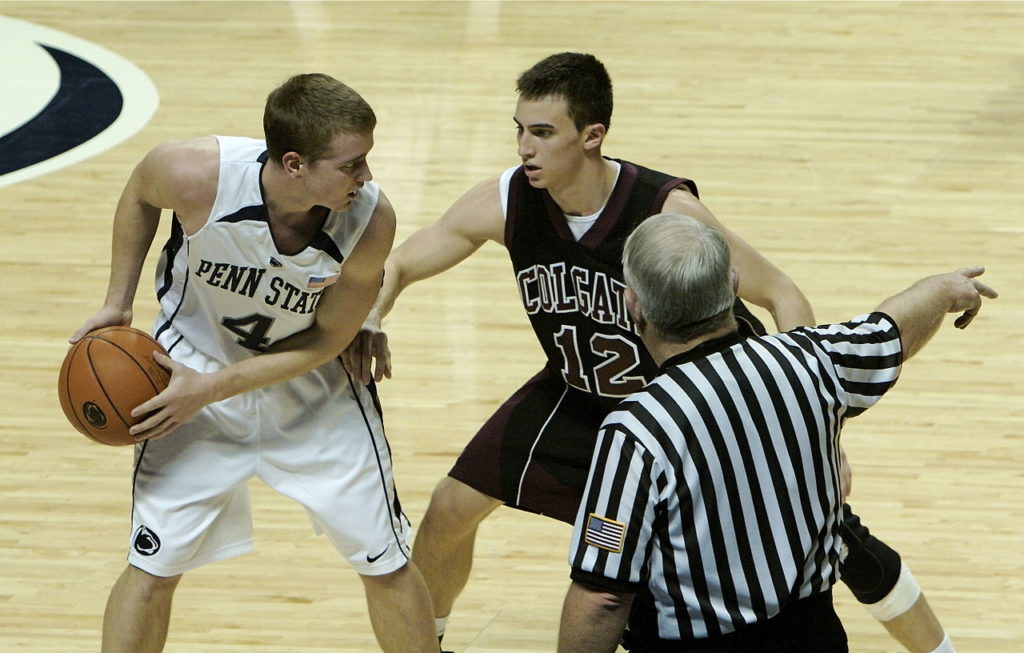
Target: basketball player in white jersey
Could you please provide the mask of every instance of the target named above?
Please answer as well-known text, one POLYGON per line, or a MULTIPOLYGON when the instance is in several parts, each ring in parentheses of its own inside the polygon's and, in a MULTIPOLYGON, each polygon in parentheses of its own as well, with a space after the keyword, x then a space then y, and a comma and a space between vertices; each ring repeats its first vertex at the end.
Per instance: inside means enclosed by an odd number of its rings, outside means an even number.
POLYGON ((390 456, 373 387, 352 382, 336 357, 358 330, 375 299, 395 230, 394 210, 373 179, 367 163, 376 120, 372 109, 355 91, 325 74, 296 75, 268 96, 264 117, 265 140, 219 136, 164 143, 151 151, 132 172, 115 212, 111 274, 105 304, 70 340, 107 325, 129 325, 140 272, 157 229, 162 209, 173 210, 171 233, 161 255, 156 282, 160 310, 153 333, 171 355, 157 359, 173 372, 168 389, 133 412, 147 417, 137 426, 129 564, 111 591, 104 619, 103 652, 149 653, 163 650, 173 592, 185 571, 252 550, 252 524, 246 481, 254 476, 306 507, 316 530, 325 534, 363 579, 373 627, 382 650, 398 653, 437 651, 428 593, 421 575, 410 561, 409 526, 394 488, 390 456))

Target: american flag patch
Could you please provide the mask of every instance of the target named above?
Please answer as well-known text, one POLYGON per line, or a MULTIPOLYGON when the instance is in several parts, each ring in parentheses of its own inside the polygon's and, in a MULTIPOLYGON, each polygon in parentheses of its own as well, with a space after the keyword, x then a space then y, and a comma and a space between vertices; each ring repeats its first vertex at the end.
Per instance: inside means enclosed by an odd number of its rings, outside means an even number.
POLYGON ((337 281, 341 273, 337 273, 329 276, 321 276, 311 275, 308 280, 307 288, 322 288, 331 285, 337 281))
POLYGON ((589 513, 584 534, 584 543, 619 554, 622 549, 626 525, 622 523, 599 516, 594 513, 589 513))

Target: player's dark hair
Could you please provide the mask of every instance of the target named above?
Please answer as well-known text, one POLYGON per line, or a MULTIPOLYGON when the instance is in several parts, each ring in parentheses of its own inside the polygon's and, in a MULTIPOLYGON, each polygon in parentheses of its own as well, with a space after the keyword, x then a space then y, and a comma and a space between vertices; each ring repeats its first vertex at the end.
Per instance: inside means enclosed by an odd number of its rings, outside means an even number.
POLYGON ((569 115, 580 132, 586 125, 600 123, 609 129, 613 105, 613 96, 611 80, 603 64, 594 55, 571 52, 565 52, 545 58, 520 75, 517 81, 517 89, 521 96, 528 100, 539 100, 551 96, 563 98, 566 102, 569 115))
POLYGON ((326 74, 314 73, 293 76, 268 95, 263 120, 264 133, 270 158, 279 162, 284 154, 291 151, 299 153, 311 163, 327 154, 330 143, 340 133, 363 135, 370 133, 376 125, 376 117, 371 107, 358 93, 343 83, 326 74))

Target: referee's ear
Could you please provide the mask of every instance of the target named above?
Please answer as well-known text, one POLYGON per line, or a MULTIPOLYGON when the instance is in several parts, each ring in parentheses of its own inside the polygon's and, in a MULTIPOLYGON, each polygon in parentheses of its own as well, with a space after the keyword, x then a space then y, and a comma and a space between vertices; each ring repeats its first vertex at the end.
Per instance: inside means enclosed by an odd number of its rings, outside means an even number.
POLYGON ((636 325, 638 333, 642 335, 646 325, 646 321, 640 309, 638 298, 634 291, 627 286, 624 291, 624 298, 627 310, 636 325))

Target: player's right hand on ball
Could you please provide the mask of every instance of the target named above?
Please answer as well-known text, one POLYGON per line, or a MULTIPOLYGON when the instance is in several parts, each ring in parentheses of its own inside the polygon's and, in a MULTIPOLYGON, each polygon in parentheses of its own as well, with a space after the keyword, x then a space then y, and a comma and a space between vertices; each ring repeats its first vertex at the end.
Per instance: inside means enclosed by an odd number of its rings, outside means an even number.
POLYGON ((379 328, 364 324, 353 340, 340 356, 343 365, 348 373, 364 384, 368 384, 371 379, 378 382, 391 377, 391 358, 387 334, 379 328))

